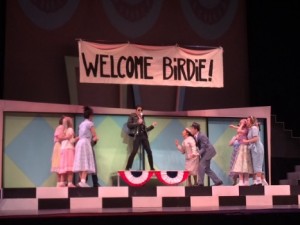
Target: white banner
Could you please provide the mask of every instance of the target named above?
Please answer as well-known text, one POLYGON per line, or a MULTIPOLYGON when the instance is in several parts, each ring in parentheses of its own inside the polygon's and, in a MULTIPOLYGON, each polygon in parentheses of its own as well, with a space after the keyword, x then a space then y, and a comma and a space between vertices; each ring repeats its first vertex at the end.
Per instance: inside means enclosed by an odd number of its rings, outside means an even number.
POLYGON ((80 83, 95 83, 118 84, 151 85, 174 86, 201 87, 206 87, 219 88, 223 87, 223 48, 218 48, 206 50, 194 50, 183 48, 176 46, 153 46, 130 44, 131 43, 121 44, 102 44, 83 41, 79 41, 79 56, 80 78, 80 83))

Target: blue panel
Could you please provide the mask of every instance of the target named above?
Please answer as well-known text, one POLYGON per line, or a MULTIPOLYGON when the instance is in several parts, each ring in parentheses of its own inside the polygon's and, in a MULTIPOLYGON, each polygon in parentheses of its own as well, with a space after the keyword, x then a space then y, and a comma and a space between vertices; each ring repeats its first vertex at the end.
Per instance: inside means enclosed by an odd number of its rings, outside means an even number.
POLYGON ((54 131, 53 129, 44 118, 38 117, 33 119, 11 143, 5 150, 5 152, 14 162, 28 177, 36 186, 40 186, 49 176, 51 173, 50 171, 53 146, 53 135, 54 131))
POLYGON ((180 121, 180 120, 173 119, 163 131, 158 136, 151 144, 153 152, 154 158, 154 164, 161 170, 183 170, 185 166, 185 159, 184 155, 177 150, 175 143, 175 139, 177 139, 181 142, 183 139, 181 133, 184 128, 180 121))

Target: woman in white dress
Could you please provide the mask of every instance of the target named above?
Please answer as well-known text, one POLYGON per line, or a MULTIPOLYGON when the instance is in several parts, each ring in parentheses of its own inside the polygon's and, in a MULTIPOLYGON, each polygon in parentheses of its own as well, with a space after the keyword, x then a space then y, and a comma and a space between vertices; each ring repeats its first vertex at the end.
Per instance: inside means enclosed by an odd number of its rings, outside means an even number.
POLYGON ((180 145, 178 140, 174 140, 178 150, 183 154, 185 154, 185 171, 189 171, 188 182, 188 186, 192 186, 192 177, 194 181, 194 185, 198 184, 197 183, 197 177, 199 165, 199 153, 197 149, 196 142, 189 128, 185 128, 182 132, 182 135, 184 139, 181 145, 180 145))
POLYGON ((244 144, 243 140, 247 138, 248 129, 247 126, 247 120, 243 118, 240 122, 239 126, 237 129, 237 135, 236 135, 231 139, 230 143, 238 143, 238 150, 233 164, 230 172, 239 176, 239 182, 235 185, 242 186, 249 186, 249 179, 250 175, 253 175, 253 169, 251 153, 246 144, 244 144))

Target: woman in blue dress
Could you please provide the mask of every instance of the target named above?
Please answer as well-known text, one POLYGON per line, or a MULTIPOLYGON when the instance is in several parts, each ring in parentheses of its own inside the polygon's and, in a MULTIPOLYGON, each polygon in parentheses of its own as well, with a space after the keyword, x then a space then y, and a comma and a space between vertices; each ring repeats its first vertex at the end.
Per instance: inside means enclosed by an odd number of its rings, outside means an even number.
POLYGON ((260 131, 258 125, 257 119, 253 116, 249 116, 247 119, 248 132, 247 139, 243 139, 243 143, 248 145, 248 149, 250 149, 252 158, 253 167, 254 173, 254 178, 253 185, 262 185, 263 164, 264 162, 264 146, 260 139, 260 131))
POLYGON ((79 187, 90 187, 86 182, 88 174, 94 174, 96 171, 95 159, 94 158, 92 146, 92 141, 97 143, 98 139, 96 132, 93 121, 93 109, 85 105, 83 115, 84 119, 79 126, 79 139, 75 147, 75 151, 74 164, 73 171, 78 172, 80 177, 80 181, 78 184, 79 187))

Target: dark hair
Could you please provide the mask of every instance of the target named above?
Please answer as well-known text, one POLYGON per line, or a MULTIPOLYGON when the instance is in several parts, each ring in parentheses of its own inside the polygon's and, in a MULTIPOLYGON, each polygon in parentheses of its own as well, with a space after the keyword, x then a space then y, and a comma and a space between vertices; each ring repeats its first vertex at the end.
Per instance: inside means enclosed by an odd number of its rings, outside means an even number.
POLYGON ((200 124, 196 122, 193 122, 191 126, 199 131, 200 131, 200 124))
POLYGON ((135 108, 136 109, 140 108, 143 109, 143 107, 139 104, 137 104, 135 108))
POLYGON ((86 119, 90 117, 90 116, 94 114, 93 111, 93 109, 92 108, 88 106, 84 106, 84 110, 83 115, 85 119, 86 117, 86 119))

